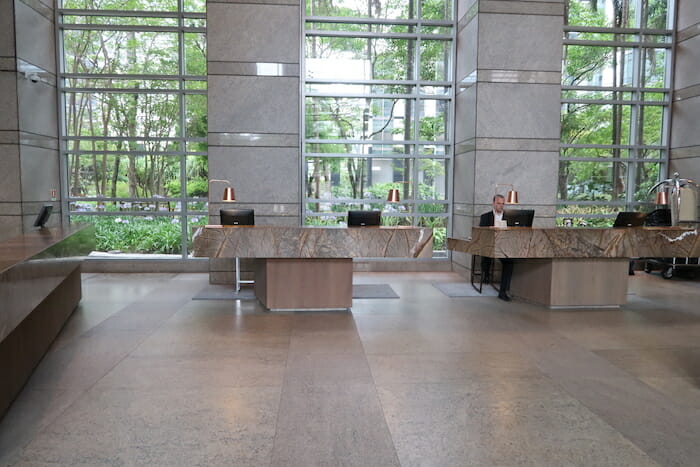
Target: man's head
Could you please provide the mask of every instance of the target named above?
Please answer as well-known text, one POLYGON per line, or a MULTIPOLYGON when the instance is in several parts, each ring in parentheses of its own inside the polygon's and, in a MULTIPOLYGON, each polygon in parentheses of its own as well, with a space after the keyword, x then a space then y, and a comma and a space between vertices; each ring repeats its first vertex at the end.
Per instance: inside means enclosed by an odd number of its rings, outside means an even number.
POLYGON ((496 194, 493 198, 493 209, 496 213, 501 214, 503 211, 505 203, 505 198, 504 196, 500 194, 496 194))

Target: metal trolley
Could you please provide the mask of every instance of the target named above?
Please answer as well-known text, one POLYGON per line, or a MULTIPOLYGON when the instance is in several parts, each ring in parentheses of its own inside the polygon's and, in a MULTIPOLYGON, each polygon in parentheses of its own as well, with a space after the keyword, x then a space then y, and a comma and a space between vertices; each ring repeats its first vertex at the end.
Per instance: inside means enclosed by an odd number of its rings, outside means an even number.
MULTIPOLYGON (((670 258, 641 258, 644 262, 644 271, 649 273, 656 269, 661 269, 661 274, 663 278, 670 279, 678 272, 687 273, 693 277, 700 275, 700 266, 698 258, 668 257, 670 258)), ((669 209, 658 209, 648 214, 645 220, 645 226, 671 226, 671 214, 669 209)))
POLYGON ((698 258, 692 258, 674 257, 672 258, 644 258, 645 262, 644 271, 648 273, 652 272, 655 268, 660 268, 662 277, 666 279, 671 279, 677 272, 681 271, 690 275, 694 278, 700 276, 700 266, 698 258))

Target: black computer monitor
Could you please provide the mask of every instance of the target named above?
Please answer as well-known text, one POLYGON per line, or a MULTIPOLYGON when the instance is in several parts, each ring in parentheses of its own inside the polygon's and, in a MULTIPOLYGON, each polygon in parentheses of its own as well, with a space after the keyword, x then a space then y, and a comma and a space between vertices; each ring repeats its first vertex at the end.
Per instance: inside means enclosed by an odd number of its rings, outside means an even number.
POLYGON ((531 209, 504 209, 502 220, 506 221, 508 227, 532 227, 533 220, 535 211, 531 209))
POLYGON ((353 210, 349 210, 348 213, 347 223, 348 227, 371 226, 379 226, 381 222, 381 211, 371 211, 353 210))
POLYGON ((647 214, 642 212, 619 212, 612 227, 638 227, 643 225, 647 214))
POLYGON ((644 220, 644 226, 672 226, 672 221, 671 210, 667 208, 660 208, 654 210, 647 214, 644 220))
POLYGON ((34 222, 34 227, 44 228, 52 212, 53 206, 48 204, 42 207, 34 222))
POLYGON ((220 209, 220 213, 221 225, 255 225, 254 218, 254 209, 239 209, 227 208, 225 209, 220 209))

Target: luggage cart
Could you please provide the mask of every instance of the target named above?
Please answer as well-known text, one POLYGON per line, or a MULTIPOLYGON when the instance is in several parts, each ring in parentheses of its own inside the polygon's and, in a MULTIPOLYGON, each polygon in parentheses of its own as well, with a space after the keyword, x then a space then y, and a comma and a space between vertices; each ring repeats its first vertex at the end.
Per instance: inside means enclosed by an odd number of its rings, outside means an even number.
POLYGON ((699 258, 691 258, 676 257, 672 258, 645 258, 644 272, 651 273, 655 268, 660 268, 662 277, 666 279, 670 279, 678 272, 688 273, 693 277, 698 277, 700 270, 699 258))
MULTIPOLYGON (((656 269, 661 269, 661 274, 663 278, 670 279, 678 272, 689 272, 693 277, 697 276, 700 266, 698 263, 698 258, 692 258, 675 257, 671 258, 640 258, 644 263, 644 271, 649 273, 656 269)), ((654 210, 646 216, 644 226, 670 226, 672 223, 671 213, 670 209, 664 208, 654 210)))

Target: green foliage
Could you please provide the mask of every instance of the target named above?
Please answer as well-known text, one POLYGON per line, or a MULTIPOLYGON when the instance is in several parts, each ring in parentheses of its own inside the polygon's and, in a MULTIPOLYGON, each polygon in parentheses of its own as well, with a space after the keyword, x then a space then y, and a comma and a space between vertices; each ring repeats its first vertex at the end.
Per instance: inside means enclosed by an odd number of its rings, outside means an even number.
MULTIPOLYGON (((101 252, 122 253, 173 254, 181 254, 182 250, 181 246, 182 238, 181 224, 177 218, 166 216, 143 217, 119 216, 96 216, 78 215, 71 218, 71 222, 85 222, 94 224, 96 232, 96 250, 101 252)), ((188 229, 191 245, 191 235, 195 228, 206 223, 206 218, 196 218, 192 217, 188 229)))
MULTIPOLYGON (((208 197, 208 180, 204 179, 197 179, 195 180, 191 180, 187 182, 187 197, 208 197)), ((168 187, 168 191, 171 197, 175 197, 180 196, 181 192, 180 187, 180 183, 178 180, 174 180, 169 183, 168 187)))
MULTIPOLYGON (((624 101, 647 100, 661 102, 664 97, 651 92, 636 95, 632 88, 632 71, 629 67, 629 50, 620 46, 582 45, 565 45, 562 85, 607 85, 611 82, 623 89, 611 91, 564 91, 563 97, 589 100, 592 102, 567 103, 562 105, 561 142, 568 145, 595 145, 596 149, 580 148, 561 148, 558 190, 560 200, 580 200, 604 202, 625 200, 630 193, 633 200, 642 201, 646 199, 646 191, 659 179, 659 162, 641 162, 645 157, 660 158, 659 154, 652 150, 642 148, 626 149, 626 145, 640 146, 662 144, 663 107, 658 105, 624 104, 624 101), (590 161, 566 159, 570 157, 591 157, 590 161), (610 157, 624 160, 620 162, 608 161, 610 157), (611 101, 605 105, 593 101, 611 101)), ((585 27, 636 27, 629 0, 616 1, 611 4, 616 14, 610 19, 602 5, 586 0, 567 0, 567 24, 585 27)), ((640 85, 644 88, 652 89, 665 86, 666 51, 645 47, 640 85)), ((660 29, 666 28, 666 0, 650 0, 636 5, 642 9, 642 23, 660 29)), ((625 42, 631 35, 620 32, 601 32, 580 31, 566 33, 569 39, 625 42)))

